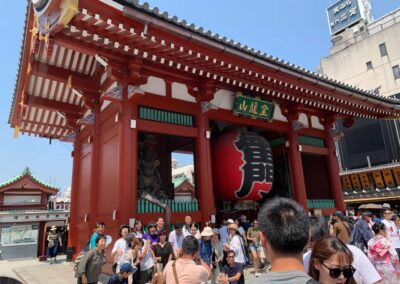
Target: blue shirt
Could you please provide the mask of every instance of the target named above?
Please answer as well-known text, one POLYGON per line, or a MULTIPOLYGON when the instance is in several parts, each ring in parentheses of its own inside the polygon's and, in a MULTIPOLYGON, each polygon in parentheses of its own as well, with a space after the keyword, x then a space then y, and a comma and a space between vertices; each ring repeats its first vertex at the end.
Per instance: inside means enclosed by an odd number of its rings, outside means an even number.
POLYGON ((98 233, 96 232, 94 232, 91 237, 90 240, 90 249, 92 249, 96 248, 96 239, 98 235, 98 233))
POLYGON ((204 240, 200 239, 199 242, 199 253, 200 257, 206 264, 210 264, 211 263, 212 253, 212 247, 211 240, 204 240))

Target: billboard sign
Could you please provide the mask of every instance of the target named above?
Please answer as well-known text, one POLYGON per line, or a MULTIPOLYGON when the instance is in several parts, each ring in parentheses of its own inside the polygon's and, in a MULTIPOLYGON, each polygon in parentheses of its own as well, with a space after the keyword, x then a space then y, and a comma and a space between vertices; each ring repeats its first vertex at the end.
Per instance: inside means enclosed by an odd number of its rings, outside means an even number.
POLYGON ((364 12, 362 8, 365 5, 359 0, 341 0, 327 8, 327 13, 329 25, 330 30, 331 34, 335 34, 343 30, 347 27, 357 22, 364 17, 364 12))

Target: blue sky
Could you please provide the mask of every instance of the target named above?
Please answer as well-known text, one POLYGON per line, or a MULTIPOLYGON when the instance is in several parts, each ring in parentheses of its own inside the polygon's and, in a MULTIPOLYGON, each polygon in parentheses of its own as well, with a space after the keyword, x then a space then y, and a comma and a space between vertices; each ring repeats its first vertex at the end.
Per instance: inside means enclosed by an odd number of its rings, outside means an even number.
MULTIPOLYGON (((336 1, 324 0, 250 0, 246 1, 224 0, 205 0, 199 1, 177 0, 150 0, 150 7, 158 6, 160 9, 196 25, 201 26, 228 38, 233 39, 254 48, 314 71, 319 64, 320 58, 327 55, 330 45, 330 38, 325 9, 336 1)), ((50 145, 48 140, 36 138, 32 136, 22 135, 16 140, 12 138, 13 131, 7 123, 10 109, 17 69, 25 14, 26 1, 22 0, 8 1, 7 6, 0 10, 0 53, 1 57, 0 80, 0 183, 20 173, 24 167, 29 166, 36 177, 44 181, 55 185, 64 190, 71 185, 72 161, 71 156, 72 144, 54 141, 50 145)), ((374 18, 378 18, 400 6, 400 0, 372 0, 374 18)), ((186 157, 178 157, 178 162, 182 165, 187 163, 190 159, 186 157)))

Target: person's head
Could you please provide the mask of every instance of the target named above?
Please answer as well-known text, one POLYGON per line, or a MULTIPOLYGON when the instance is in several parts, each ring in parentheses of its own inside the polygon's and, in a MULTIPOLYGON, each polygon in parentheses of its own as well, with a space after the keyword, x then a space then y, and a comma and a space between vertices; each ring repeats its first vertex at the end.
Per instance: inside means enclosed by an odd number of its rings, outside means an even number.
POLYGON ((229 235, 233 236, 234 235, 237 233, 238 229, 238 225, 234 223, 228 225, 228 229, 229 235))
POLYGON ((309 219, 310 228, 309 229, 310 233, 308 245, 309 248, 312 248, 316 242, 318 240, 321 238, 329 235, 329 229, 328 222, 321 216, 310 216, 309 219))
POLYGON ((132 243, 131 249, 134 250, 138 251, 143 247, 144 243, 143 239, 139 238, 134 238, 133 242, 132 243))
POLYGON ((190 230, 192 235, 195 236, 197 234, 198 230, 197 224, 194 222, 193 221, 190 225, 190 230))
POLYGON ((161 217, 159 217, 156 223, 158 231, 159 230, 165 229, 164 228, 164 219, 161 217))
POLYGON ((188 214, 185 218, 185 225, 188 226, 192 223, 192 217, 189 215, 188 214))
POLYGON ((148 231, 150 235, 154 235, 156 232, 157 228, 156 224, 152 221, 153 222, 150 222, 147 226, 148 231))
POLYGON ((142 231, 143 225, 142 221, 140 220, 136 220, 135 222, 134 231, 142 231))
POLYGON ((280 256, 293 256, 300 257, 307 243, 309 234, 309 222, 307 214, 299 204, 293 200, 288 198, 275 198, 266 202, 259 212, 258 216, 258 220, 261 233, 260 235, 260 239, 266 253, 269 254, 271 260, 280 256))
POLYGON ((119 231, 119 233, 122 238, 126 238, 126 237, 129 233, 130 228, 128 227, 130 226, 123 224, 125 225, 121 225, 119 231))
POLYGON ((336 211, 333 214, 333 218, 331 218, 335 221, 333 222, 343 221, 347 221, 346 217, 345 216, 342 211, 338 211, 340 210, 336 211))
POLYGON ((220 234, 218 229, 216 228, 214 228, 213 231, 213 235, 211 239, 212 239, 212 241, 216 243, 220 238, 220 234))
POLYGON ((235 252, 233 250, 229 250, 227 254, 227 262, 229 266, 233 266, 235 263, 235 252))
POLYGON ((57 227, 53 225, 50 230, 50 232, 55 233, 57 233, 57 227))
POLYGON ((371 228, 373 232, 374 232, 376 236, 379 235, 386 237, 385 223, 384 225, 384 223, 376 222, 378 223, 374 223, 371 228))
POLYGON ((392 220, 396 225, 399 229, 400 227, 400 216, 398 215, 394 215, 392 218, 392 220))
POLYGON ((367 222, 370 222, 372 218, 371 218, 372 216, 371 212, 366 211, 361 214, 363 215, 361 215, 363 220, 367 222))
POLYGON ((206 226, 201 233, 201 238, 204 240, 210 240, 214 233, 212 228, 208 226, 206 226))
POLYGON ((356 283, 353 277, 355 270, 352 266, 353 258, 352 253, 342 241, 333 236, 328 236, 320 239, 316 242, 312 251, 310 259, 309 275, 321 283, 327 284, 340 283, 352 284, 356 283))
POLYGON ((188 256, 194 257, 198 252, 198 248, 199 244, 197 239, 193 236, 188 236, 183 239, 182 246, 183 255, 188 256))
POLYGON ((175 224, 175 231, 176 235, 180 236, 182 233, 183 224, 179 222, 175 224))
POLYGON ((391 220, 392 216, 392 212, 391 209, 387 208, 388 209, 384 209, 383 212, 383 216, 385 220, 391 220))
POLYGON ((103 222, 99 222, 95 224, 94 230, 99 234, 104 234, 105 228, 105 224, 103 222))
POLYGON ((158 234, 160 242, 164 243, 166 241, 167 235, 166 231, 164 230, 161 231, 160 230, 158 234))
POLYGON ((132 266, 130 263, 125 263, 121 265, 119 273, 122 277, 124 279, 128 279, 129 275, 135 272, 136 271, 132 266))
POLYGON ((254 220, 253 223, 253 228, 255 229, 259 229, 259 225, 257 220, 254 220))
POLYGON ((125 241, 126 241, 129 248, 132 248, 133 244, 133 240, 134 240, 136 236, 134 235, 136 234, 130 233, 125 237, 125 241))
POLYGON ((96 237, 95 241, 96 247, 97 249, 102 250, 105 248, 106 244, 106 239, 105 235, 99 234, 96 237))

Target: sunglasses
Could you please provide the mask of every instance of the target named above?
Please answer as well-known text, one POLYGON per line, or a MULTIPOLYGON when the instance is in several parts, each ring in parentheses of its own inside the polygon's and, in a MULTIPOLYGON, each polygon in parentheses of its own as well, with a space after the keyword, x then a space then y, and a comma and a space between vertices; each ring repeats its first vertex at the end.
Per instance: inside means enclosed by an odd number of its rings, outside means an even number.
POLYGON ((355 268, 351 266, 343 269, 337 268, 330 268, 323 263, 321 264, 326 267, 329 271, 329 273, 330 277, 334 279, 339 277, 341 274, 342 273, 345 278, 349 278, 352 277, 356 270, 355 268))
POLYGON ((234 258, 236 256, 227 256, 227 258, 234 258))

